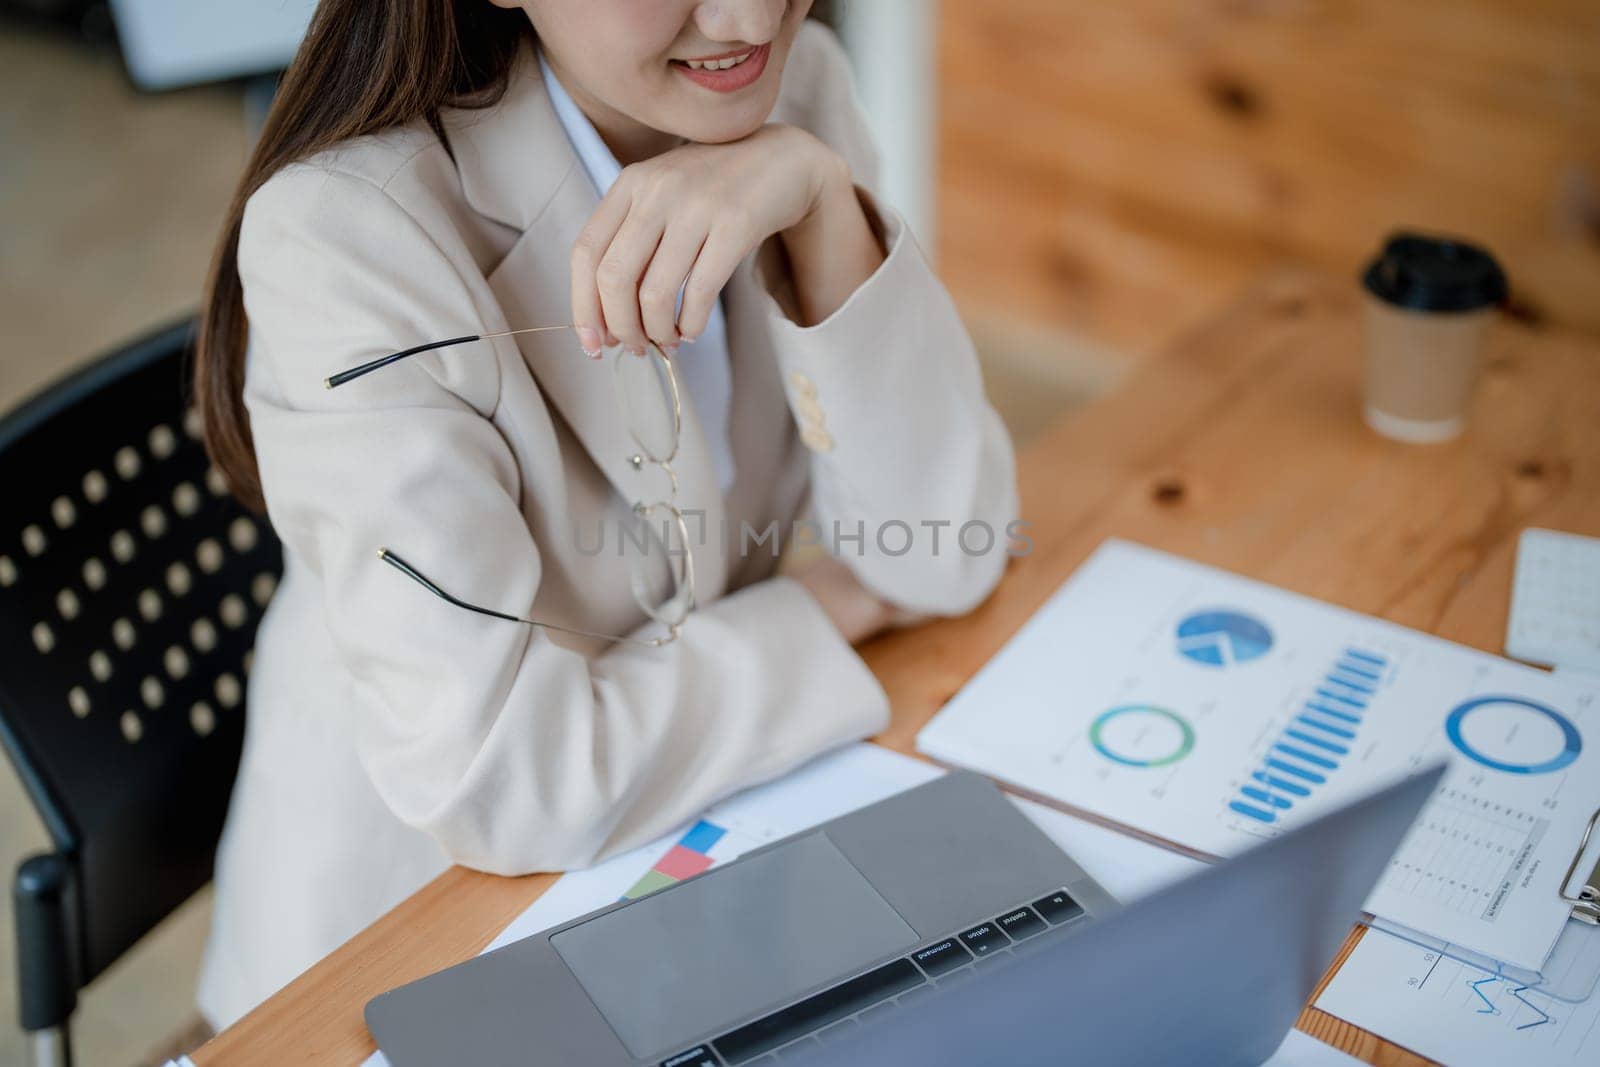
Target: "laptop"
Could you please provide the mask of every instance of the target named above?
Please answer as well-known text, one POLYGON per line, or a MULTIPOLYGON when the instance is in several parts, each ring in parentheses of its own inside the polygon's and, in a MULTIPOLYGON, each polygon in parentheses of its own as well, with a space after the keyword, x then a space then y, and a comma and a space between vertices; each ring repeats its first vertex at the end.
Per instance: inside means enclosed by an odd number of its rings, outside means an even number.
POLYGON ((1441 764, 1184 880, 1066 937, 1039 937, 1015 946, 1010 956, 935 980, 930 994, 796 1044, 795 1061, 807 1067, 897 1064, 1041 1067, 1080 1062, 1101 1067, 1259 1066, 1273 1056, 1346 937, 1366 898, 1445 771, 1441 764))
POLYGON ((780 841, 652 895, 615 904, 375 998, 367 1006, 365 1020, 393 1067, 447 1063, 723 1067, 775 1062, 950 1064, 1261 1062, 1280 1042, 1442 770, 1415 777, 1124 909, 983 777, 958 771, 780 841))

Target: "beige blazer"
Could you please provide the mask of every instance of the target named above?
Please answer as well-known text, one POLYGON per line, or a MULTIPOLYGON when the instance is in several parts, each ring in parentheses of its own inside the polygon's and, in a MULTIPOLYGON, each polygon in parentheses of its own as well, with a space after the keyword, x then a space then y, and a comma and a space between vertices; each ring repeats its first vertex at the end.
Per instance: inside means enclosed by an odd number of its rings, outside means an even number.
MULTIPOLYGON (((246 395, 271 519, 286 548, 286 575, 259 631, 244 756, 218 861, 214 926, 201 986, 201 1006, 212 1023, 225 1026, 453 862, 504 874, 574 868, 663 834, 720 798, 885 726, 888 702, 874 678, 800 585, 777 577, 770 542, 747 553, 725 551, 717 532, 812 516, 866 585, 902 608, 933 615, 967 612, 989 593, 1005 564, 1005 528, 1016 512, 1013 455, 1005 430, 986 402, 974 353, 951 302, 897 217, 876 204, 887 261, 829 320, 808 329, 795 325, 781 264, 770 247, 743 264, 724 291, 733 384, 730 434, 738 480, 724 496, 693 411, 686 412, 678 467, 682 507, 703 509, 707 537, 693 546, 700 605, 676 642, 659 650, 583 641, 469 614, 433 598, 374 557, 387 545, 455 594, 487 606, 603 633, 630 633, 645 622, 631 595, 627 562, 592 549, 600 520, 622 521, 630 502, 647 493, 606 364, 586 360, 570 332, 532 334, 422 355, 330 392, 328 374, 426 340, 570 321, 568 251, 598 199, 549 104, 530 50, 497 107, 445 116, 453 157, 421 123, 360 139, 276 174, 248 202, 238 253, 250 328, 246 395), (959 549, 955 535, 968 522, 986 523, 1000 542, 987 553, 959 549)), ((844 154, 865 190, 876 180, 875 154, 851 93, 846 59, 827 31, 808 24, 793 50, 773 119, 806 127, 844 154)))

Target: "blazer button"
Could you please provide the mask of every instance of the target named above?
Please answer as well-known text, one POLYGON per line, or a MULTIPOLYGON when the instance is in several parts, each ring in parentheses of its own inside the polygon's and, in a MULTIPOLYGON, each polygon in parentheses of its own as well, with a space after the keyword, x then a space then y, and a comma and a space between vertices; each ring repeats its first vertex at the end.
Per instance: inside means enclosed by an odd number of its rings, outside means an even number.
POLYGON ((814 382, 801 371, 795 370, 790 373, 789 378, 790 383, 795 392, 801 396, 815 400, 817 392, 814 382))
POLYGON ((802 431, 800 436, 803 443, 814 452, 825 453, 833 450, 835 443, 830 434, 819 426, 813 425, 808 425, 802 431))
POLYGON ((796 397, 795 405, 803 421, 821 428, 825 421, 824 412, 816 400, 805 396, 796 397))

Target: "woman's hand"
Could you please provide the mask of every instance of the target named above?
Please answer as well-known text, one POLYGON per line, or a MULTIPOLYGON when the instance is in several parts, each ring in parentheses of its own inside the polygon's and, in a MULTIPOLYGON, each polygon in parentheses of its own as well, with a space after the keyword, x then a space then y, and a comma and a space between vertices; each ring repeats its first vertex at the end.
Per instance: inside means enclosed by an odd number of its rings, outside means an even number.
POLYGON ((768 237, 781 233, 789 251, 801 312, 812 323, 830 315, 879 264, 883 256, 859 202, 845 160, 815 137, 795 127, 771 124, 740 141, 716 145, 689 144, 625 168, 575 242, 571 257, 573 317, 581 344, 593 356, 602 346, 620 343, 638 353, 651 341, 670 351, 681 341, 693 341, 703 331, 722 289, 739 263, 768 237), (676 306, 680 286, 684 289, 681 313, 676 306))
POLYGON ((853 572, 837 557, 825 555, 794 574, 793 579, 807 590, 848 643, 856 644, 892 626, 903 626, 918 621, 916 617, 895 607, 863 586, 853 572))

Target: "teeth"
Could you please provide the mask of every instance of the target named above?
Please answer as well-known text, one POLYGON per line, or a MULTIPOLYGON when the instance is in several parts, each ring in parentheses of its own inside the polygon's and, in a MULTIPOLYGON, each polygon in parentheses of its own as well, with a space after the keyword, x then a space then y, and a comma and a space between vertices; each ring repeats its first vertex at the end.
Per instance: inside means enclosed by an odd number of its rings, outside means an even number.
POLYGON ((691 69, 698 70, 724 70, 729 69, 742 63, 750 57, 753 51, 741 55, 709 60, 685 60, 686 65, 691 69))

